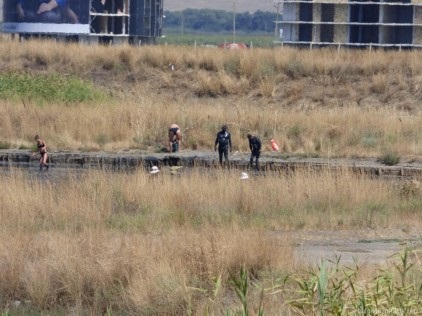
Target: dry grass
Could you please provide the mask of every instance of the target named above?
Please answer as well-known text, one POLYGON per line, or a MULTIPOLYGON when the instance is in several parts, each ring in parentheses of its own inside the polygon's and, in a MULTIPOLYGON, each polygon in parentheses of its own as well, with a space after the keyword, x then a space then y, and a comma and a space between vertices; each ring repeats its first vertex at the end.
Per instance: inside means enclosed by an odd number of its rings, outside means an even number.
MULTIPOLYGON (((142 170, 129 174, 94 172, 82 175, 64 176, 60 181, 31 178, 15 169, 4 175, 0 184, 0 304, 8 311, 9 302, 30 300, 22 310, 63 309, 64 313, 97 314, 112 311, 149 315, 218 313, 234 306, 230 275, 243 266, 253 274, 254 280, 270 285, 284 272, 295 268, 293 257, 293 240, 277 238, 276 230, 303 229, 342 229, 420 226, 421 192, 416 189, 355 175, 343 169, 334 173, 301 171, 287 175, 274 173, 240 182, 238 172, 212 170, 209 174, 196 169, 174 178, 164 169, 157 178, 152 178, 142 170)), ((34 134, 40 134, 52 150, 117 150, 131 148, 154 151, 165 145, 167 126, 174 121, 181 125, 185 138, 185 149, 191 149, 195 143, 203 150, 212 148, 216 132, 227 122, 232 133, 235 150, 248 151, 245 133, 251 131, 261 136, 268 151, 268 139, 275 138, 284 152, 328 156, 375 156, 388 151, 416 157, 421 154, 422 121, 420 102, 422 95, 420 52, 316 51, 282 49, 235 52, 174 47, 109 47, 10 42, 2 41, 0 48, 0 69, 2 73, 29 73, 38 76, 49 74, 78 77, 106 91, 107 97, 104 101, 78 103, 54 102, 40 105, 33 99, 8 98, 0 100, 0 143, 15 148, 32 147, 34 134), (169 63, 176 65, 174 71, 169 70, 169 63)), ((268 310, 279 310, 285 306, 282 298, 267 301, 268 310)), ((256 307, 259 302, 259 289, 253 289, 250 304, 256 307)))
POLYGON ((206 175, 202 170, 185 171, 184 176, 174 178, 165 168, 157 179, 151 178, 141 170, 132 175, 89 172, 86 176, 44 183, 26 179, 21 175, 8 176, 2 184, 2 204, 1 223, 12 231, 35 232, 40 229, 79 230, 81 226, 98 227, 110 227, 125 231, 141 231, 145 233, 185 227, 195 228, 204 225, 229 228, 243 226, 274 230, 299 228, 314 229, 329 229, 367 227, 392 227, 416 224, 419 193, 406 200, 401 193, 401 186, 386 182, 355 175, 346 170, 333 172, 318 172, 298 171, 294 174, 286 175, 277 173, 240 182, 238 172, 213 171, 206 175), (404 214, 403 219, 396 220, 404 214))
POLYGON ((166 145, 167 127, 171 121, 178 122, 182 129, 185 140, 183 149, 191 150, 195 143, 201 151, 212 149, 216 133, 223 123, 228 123, 232 136, 235 150, 244 151, 249 150, 245 136, 248 131, 258 134, 264 142, 264 151, 270 151, 269 140, 276 139, 285 153, 315 154, 321 156, 378 156, 387 151, 397 152, 403 157, 420 155, 421 149, 422 117, 410 115, 394 109, 361 109, 357 107, 349 108, 316 109, 311 111, 299 111, 280 108, 270 104, 243 103, 235 101, 230 104, 213 100, 198 100, 184 101, 182 111, 180 101, 173 101, 163 97, 152 98, 145 97, 136 102, 126 102, 119 104, 76 105, 69 107, 54 104, 41 107, 4 102, 0 108, 2 136, 3 142, 9 143, 11 148, 30 147, 33 143, 33 135, 38 134, 45 138, 51 151, 62 149, 101 150, 139 149, 153 151, 158 150, 166 145))
POLYGON ((0 289, 4 303, 9 300, 30 301, 32 308, 44 310, 61 308, 77 310, 81 313, 88 310, 93 314, 104 313, 107 309, 117 311, 121 310, 130 311, 134 314, 184 314, 190 308, 195 310, 200 303, 214 308, 220 306, 207 299, 214 289, 214 279, 221 276, 223 289, 227 288, 227 281, 229 274, 235 271, 243 264, 250 269, 261 270, 267 267, 282 268, 285 263, 280 264, 279 254, 290 255, 291 250, 290 246, 277 244, 262 233, 252 230, 226 230, 206 228, 199 233, 188 229, 175 231, 171 230, 161 235, 123 234, 117 231, 85 228, 80 232, 47 231, 35 234, 23 233, 3 233, 0 245, 2 266, 0 289), (276 249, 280 251, 277 255, 273 251, 276 249))
POLYGON ((257 110, 255 104, 218 104, 214 101, 198 102, 185 102, 181 112, 179 102, 145 98, 137 103, 128 103, 120 105, 101 105, 64 107, 56 105, 47 105, 42 108, 4 103, 0 110, 3 119, 0 124, 3 131, 2 139, 15 148, 32 146, 33 134, 39 133, 46 139, 51 150, 68 149, 93 150, 115 150, 133 148, 156 151, 166 144, 166 128, 169 122, 177 121, 182 127, 185 138, 184 149, 191 149, 196 142, 202 150, 211 149, 217 132, 222 122, 228 122, 232 134, 235 150, 247 151, 246 132, 251 131, 260 135, 264 142, 264 150, 269 150, 269 139, 274 138, 278 141, 284 152, 316 154, 323 156, 376 156, 388 150, 397 152, 404 156, 408 155, 413 156, 420 154, 421 116, 409 116, 393 109, 375 109, 362 111, 357 108, 347 109, 325 109, 308 112, 299 112, 280 109, 270 106, 268 111, 257 110), (164 110, 157 110, 158 103, 167 104, 164 110))
POLYGON ((2 205, 0 216, 1 227, 0 260, 1 274, 0 291, 3 305, 10 301, 30 301, 29 306, 40 310, 63 308, 81 312, 89 310, 94 314, 108 310, 124 310, 136 314, 183 314, 199 309, 219 309, 232 304, 224 301, 224 292, 228 290, 228 277, 242 266, 258 273, 270 268, 283 270, 292 267, 292 243, 287 239, 276 239, 258 227, 242 224, 243 209, 234 212, 225 208, 220 211, 205 196, 206 191, 228 179, 222 173, 216 178, 195 174, 181 181, 180 190, 174 191, 174 183, 162 179, 151 179, 147 173, 139 172, 133 175, 97 173, 53 183, 29 179, 17 169, 2 180, 0 200, 2 205), (199 199, 200 194, 190 195, 194 192, 185 186, 199 185, 199 181, 211 182, 202 193, 203 198, 199 199), (220 292, 214 294, 217 277, 222 282, 220 292), (232 221, 224 222, 226 217, 234 217, 232 221))
MULTIPOLYGON (((281 274, 294 269, 293 240, 279 236, 275 231, 294 229, 342 229, 420 226, 420 191, 404 196, 400 187, 341 171, 333 173, 298 172, 290 175, 274 174, 242 181, 237 173, 218 170, 207 173, 197 169, 173 177, 169 170, 163 169, 156 177, 141 170, 131 174, 120 173, 91 172, 80 175, 63 175, 59 181, 33 178, 18 170, 11 170, 0 183, 0 229, 1 233, 0 252, 0 291, 3 305, 15 299, 25 303, 26 308, 44 310, 62 308, 68 311, 94 313, 124 310, 134 314, 183 314, 194 312, 201 316, 204 312, 228 309, 232 307, 230 278, 242 266, 252 273, 257 282, 270 286, 281 274)), ((266 303, 269 310, 283 309, 284 300, 270 300, 266 303)), ((258 289, 251 289, 250 303, 257 307, 259 300, 258 289)))
POLYGON ((137 48, 124 46, 112 47, 85 46, 54 44, 42 45, 38 42, 17 43, 4 41, 0 49, 0 69, 9 73, 56 74, 75 77, 91 82, 99 89, 107 90, 107 98, 98 103, 66 104, 51 102, 40 107, 34 100, 17 98, 0 101, 2 143, 14 148, 31 146, 34 133, 43 134, 51 149, 112 150, 135 148, 156 151, 166 144, 166 127, 174 121, 181 125, 186 138, 185 149, 190 149, 197 143, 199 150, 212 148, 215 134, 223 123, 227 123, 231 129, 236 150, 248 150, 244 134, 249 131, 259 134, 267 145, 270 138, 278 140, 285 152, 326 156, 378 156, 387 151, 397 152, 404 156, 420 155, 422 131, 420 100, 422 95, 421 66, 418 62, 420 52, 381 52, 320 50, 313 52, 288 49, 256 50, 238 52, 163 46, 137 48), (175 71, 169 70, 169 63, 175 65, 175 71))

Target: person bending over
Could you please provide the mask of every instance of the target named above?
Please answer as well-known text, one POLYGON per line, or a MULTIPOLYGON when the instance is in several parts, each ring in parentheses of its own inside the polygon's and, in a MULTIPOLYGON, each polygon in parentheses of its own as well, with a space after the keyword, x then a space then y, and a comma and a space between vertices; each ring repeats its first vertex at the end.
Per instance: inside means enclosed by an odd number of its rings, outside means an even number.
POLYGON ((182 136, 180 128, 177 124, 172 124, 169 128, 168 132, 169 144, 169 151, 172 152, 178 152, 181 145, 182 140, 182 136))
POLYGON ((251 153, 249 165, 252 167, 255 159, 255 166, 257 171, 259 171, 259 161, 261 150, 262 144, 260 139, 256 136, 252 136, 251 134, 247 134, 247 137, 249 141, 249 147, 251 151, 251 153))

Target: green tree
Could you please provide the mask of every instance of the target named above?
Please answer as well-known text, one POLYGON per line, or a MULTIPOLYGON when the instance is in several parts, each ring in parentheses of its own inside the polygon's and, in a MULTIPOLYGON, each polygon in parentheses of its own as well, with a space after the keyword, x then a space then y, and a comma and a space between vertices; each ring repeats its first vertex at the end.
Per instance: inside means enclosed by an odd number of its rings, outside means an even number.
MULTIPOLYGON (((224 10, 196 9, 185 9, 187 10, 173 12, 169 11, 165 12, 166 19, 165 20, 164 28, 179 29, 183 27, 184 29, 189 30, 207 32, 227 32, 233 30, 233 12, 223 11, 224 10)), ((247 12, 243 13, 236 13, 236 30, 246 32, 272 32, 274 28, 275 13, 258 11, 253 14, 247 12)))

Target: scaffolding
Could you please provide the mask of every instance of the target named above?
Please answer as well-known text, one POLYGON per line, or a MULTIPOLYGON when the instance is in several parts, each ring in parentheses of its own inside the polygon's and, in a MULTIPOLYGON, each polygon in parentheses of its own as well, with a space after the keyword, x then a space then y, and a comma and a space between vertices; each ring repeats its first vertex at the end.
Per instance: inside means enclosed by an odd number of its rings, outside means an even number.
POLYGON ((373 47, 422 48, 422 0, 389 0, 374 1, 354 0, 349 1, 339 0, 286 0, 273 2, 278 12, 282 7, 282 19, 277 18, 275 22, 275 43, 284 45, 307 46, 338 46, 373 47))

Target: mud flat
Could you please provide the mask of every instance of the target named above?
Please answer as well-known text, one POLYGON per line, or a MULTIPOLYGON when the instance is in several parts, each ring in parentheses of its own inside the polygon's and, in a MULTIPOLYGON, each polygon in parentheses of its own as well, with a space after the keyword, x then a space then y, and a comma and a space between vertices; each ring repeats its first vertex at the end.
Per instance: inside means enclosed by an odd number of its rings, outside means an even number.
POLYGON ((313 265, 320 264, 322 260, 333 263, 339 261, 340 265, 353 266, 356 264, 360 265, 371 265, 384 266, 398 261, 401 254, 407 246, 414 257, 415 256, 419 261, 422 256, 422 231, 416 227, 407 227, 404 229, 394 228, 382 229, 384 228, 370 229, 343 230, 323 231, 302 231, 282 232, 278 235, 288 235, 295 241, 296 245, 294 252, 295 259, 303 264, 313 265))
MULTIPOLYGON (((163 166, 206 167, 211 168, 219 166, 217 153, 210 151, 184 151, 172 154, 168 153, 149 153, 135 150, 114 152, 83 152, 57 151, 49 153, 52 167, 69 168, 120 170, 142 168, 149 168, 154 165, 163 166)), ((289 156, 278 153, 263 153, 260 161, 262 171, 281 171, 288 172, 302 169, 319 170, 330 169, 335 170, 348 169, 357 173, 377 176, 410 177, 422 177, 422 159, 412 159, 404 160, 393 166, 389 166, 382 163, 375 158, 312 158, 289 156)), ((30 152, 23 150, 0 150, 0 166, 9 167, 32 167, 37 166, 39 156, 31 156, 30 152)), ((249 153, 238 153, 230 155, 230 167, 236 169, 246 169, 248 165, 249 153)))

